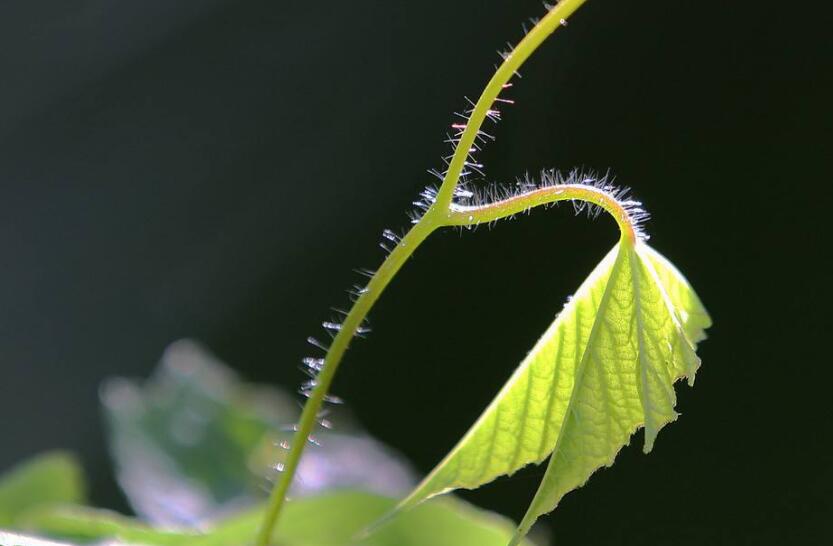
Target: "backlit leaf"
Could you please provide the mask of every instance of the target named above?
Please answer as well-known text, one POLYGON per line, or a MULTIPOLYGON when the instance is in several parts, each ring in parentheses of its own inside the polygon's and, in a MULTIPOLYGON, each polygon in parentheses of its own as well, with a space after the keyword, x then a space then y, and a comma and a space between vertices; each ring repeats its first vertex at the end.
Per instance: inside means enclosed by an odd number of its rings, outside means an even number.
POLYGON ((668 261, 642 241, 632 242, 623 238, 600 263, 567 304, 483 414, 452 451, 398 508, 407 509, 430 497, 457 488, 477 488, 501 475, 510 475, 529 463, 539 463, 551 455, 544 478, 518 530, 516 540, 525 535, 538 517, 552 510, 566 493, 584 484, 596 469, 612 464, 616 455, 638 428, 645 427, 644 452, 651 451, 659 429, 676 418, 674 382, 685 376, 691 385, 700 362, 694 351, 696 343, 705 337, 704 331, 710 324, 709 316, 685 279, 668 261))

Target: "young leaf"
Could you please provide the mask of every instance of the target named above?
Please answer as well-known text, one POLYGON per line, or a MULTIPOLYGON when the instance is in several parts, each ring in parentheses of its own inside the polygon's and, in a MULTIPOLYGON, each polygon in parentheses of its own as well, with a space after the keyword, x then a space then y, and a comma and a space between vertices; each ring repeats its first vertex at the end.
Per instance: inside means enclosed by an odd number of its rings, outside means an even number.
POLYGON ((674 381, 686 376, 691 384, 700 362, 693 349, 711 323, 707 313, 684 277, 664 258, 644 243, 623 238, 592 272, 479 419, 446 458, 425 479, 398 507, 407 509, 432 496, 458 488, 476 488, 502 475, 509 475, 530 463, 539 463, 551 454, 546 474, 516 534, 515 542, 525 535, 539 516, 552 510, 566 493, 582 485, 597 468, 611 465, 616 455, 640 426, 645 428, 644 452, 651 451, 659 429, 676 419, 674 381))

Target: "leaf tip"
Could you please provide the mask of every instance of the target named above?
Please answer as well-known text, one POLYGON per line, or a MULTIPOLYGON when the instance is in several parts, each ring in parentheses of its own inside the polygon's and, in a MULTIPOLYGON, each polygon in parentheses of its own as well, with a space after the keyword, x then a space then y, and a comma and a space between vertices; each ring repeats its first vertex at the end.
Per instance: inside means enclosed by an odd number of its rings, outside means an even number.
POLYGON ((649 431, 646 428, 645 434, 645 438, 643 446, 643 453, 648 454, 652 451, 658 432, 657 430, 653 430, 649 431))
POLYGON ((653 450, 656 439, 661 429, 666 425, 676 421, 680 414, 673 410, 671 414, 665 421, 660 423, 657 425, 645 425, 644 434, 643 454, 648 454, 653 450))

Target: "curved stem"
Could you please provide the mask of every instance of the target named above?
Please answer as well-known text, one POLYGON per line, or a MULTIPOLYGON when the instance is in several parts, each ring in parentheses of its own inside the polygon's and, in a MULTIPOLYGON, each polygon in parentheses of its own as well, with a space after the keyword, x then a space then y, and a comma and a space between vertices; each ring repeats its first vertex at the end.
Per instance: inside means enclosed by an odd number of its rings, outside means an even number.
POLYGON ((451 205, 448 212, 445 225, 454 226, 470 226, 502 219, 528 210, 535 207, 563 201, 583 201, 599 206, 615 219, 623 237, 633 243, 637 239, 635 223, 628 211, 628 203, 619 201, 614 194, 603 189, 587 185, 571 183, 543 187, 487 204, 472 206, 451 205))
POLYGON ((320 372, 316 378, 316 384, 303 408, 296 433, 281 475, 270 496, 256 543, 259 546, 265 546, 269 543, 271 536, 306 444, 316 422, 326 395, 330 388, 334 375, 351 340, 365 319, 371 308, 397 272, 429 234, 441 225, 435 214, 428 214, 424 216, 402 239, 390 253, 358 298, 345 318, 326 355, 320 372))
POLYGON ((636 238, 636 229, 627 209, 627 203, 620 202, 613 193, 603 189, 580 184, 561 184, 541 188, 491 203, 475 206, 450 205, 445 214, 441 214, 432 209, 415 225, 391 252, 371 280, 346 317, 327 354, 321 371, 316 380, 316 385, 303 409, 295 439, 286 461, 281 479, 272 491, 257 542, 258 546, 267 546, 290 485, 308 438, 315 424, 323 402, 345 351, 373 305, 401 267, 423 241, 438 227, 467 226, 490 222, 508 217, 535 207, 567 200, 578 200, 594 204, 602 208, 614 218, 619 226, 622 238, 634 242, 636 238))
MULTIPOLYGON (((344 353, 375 302, 404 263, 431 232, 444 225, 466 225, 452 222, 456 213, 452 201, 455 189, 471 149, 490 108, 505 85, 537 47, 575 11, 586 0, 561 0, 524 38, 504 60, 481 94, 462 133, 434 203, 428 211, 411 229, 387 257, 350 310, 327 353, 321 370, 316 379, 316 384, 304 406, 296 433, 280 478, 272 490, 255 544, 261 546, 268 545, 308 439, 317 420, 322 405, 344 353)), ((494 212, 487 207, 482 213, 485 218, 494 212)))

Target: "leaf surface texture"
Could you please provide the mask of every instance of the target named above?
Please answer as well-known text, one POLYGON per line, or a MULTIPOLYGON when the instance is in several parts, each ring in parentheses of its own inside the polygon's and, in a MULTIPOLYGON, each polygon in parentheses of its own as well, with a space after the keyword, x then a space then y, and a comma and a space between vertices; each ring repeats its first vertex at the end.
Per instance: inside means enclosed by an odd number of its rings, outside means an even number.
POLYGON ((595 470, 612 464, 616 455, 638 428, 645 427, 644 452, 650 452, 660 428, 676 419, 674 382, 685 376, 691 385, 700 363, 695 353, 696 343, 704 338, 711 319, 687 281, 666 259, 643 242, 620 241, 587 278, 474 425, 448 455, 398 507, 408 509, 430 497, 456 488, 476 488, 502 475, 510 475, 527 464, 539 463, 550 456, 547 472, 518 530, 516 541, 525 534, 539 516, 553 510, 565 493, 583 485, 595 470))

